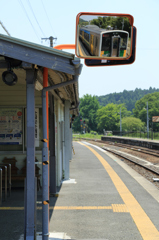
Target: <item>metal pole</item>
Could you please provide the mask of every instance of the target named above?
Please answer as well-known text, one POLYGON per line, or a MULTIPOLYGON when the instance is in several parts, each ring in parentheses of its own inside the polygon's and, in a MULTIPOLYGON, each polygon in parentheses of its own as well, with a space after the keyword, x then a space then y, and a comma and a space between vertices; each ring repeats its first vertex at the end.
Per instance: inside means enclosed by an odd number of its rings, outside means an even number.
POLYGON ((8 167, 8 173, 9 187, 9 196, 11 196, 11 164, 9 164, 8 167))
POLYGON ((4 174, 4 183, 5 197, 5 202, 7 199, 7 189, 8 177, 8 173, 7 172, 9 171, 7 171, 9 167, 9 164, 3 165, 5 164, 0 164, 0 166, 2 169, 2 174, 4 174))
POLYGON ((4 166, 5 180, 5 201, 7 201, 7 166, 4 166))
POLYGON ((149 140, 149 122, 148 109, 148 101, 147 103, 147 137, 149 140))
POLYGON ((57 38, 55 38, 52 36, 48 37, 50 38, 40 38, 43 40, 50 40, 50 47, 53 47, 53 40, 57 40, 57 38))
POLYGON ((42 159, 42 164, 43 162, 42 171, 42 189, 43 187, 42 196, 42 240, 48 240, 49 238, 49 161, 48 150, 47 141, 48 143, 47 134, 47 120, 46 101, 46 93, 47 91, 72 84, 78 81, 78 76, 75 75, 75 78, 72 80, 51 86, 43 88, 42 93, 42 108, 43 128, 43 140, 42 159))
POLYGON ((0 206, 2 203, 2 169, 0 167, 0 206))
POLYGON ((24 231, 25 240, 34 240, 35 232, 35 217, 34 219, 36 209, 35 208, 35 183, 34 185, 35 177, 35 76, 35 70, 31 69, 27 69, 26 72, 27 94, 26 92, 27 98, 27 132, 26 130, 27 136, 27 142, 26 167, 27 165, 26 170, 25 201, 25 227, 24 231))
POLYGON ((46 93, 45 89, 44 91, 45 87, 42 92, 42 104, 43 130, 43 140, 42 159, 42 164, 43 162, 42 169, 43 174, 42 177, 42 189, 43 187, 42 196, 42 240, 48 240, 49 238, 49 177, 48 172, 49 162, 48 158, 47 135, 47 126, 46 101, 46 93))
POLYGON ((56 167, 55 150, 55 123, 54 106, 54 96, 50 95, 49 97, 50 99, 49 103, 50 103, 50 116, 49 120, 50 126, 50 137, 49 141, 50 159, 50 163, 49 167, 50 171, 50 194, 56 194, 56 167))
POLYGON ((122 136, 122 126, 121 113, 121 107, 120 109, 120 136, 122 136))
POLYGON ((54 39, 51 35, 49 39, 50 41, 50 47, 53 47, 53 39, 54 39))

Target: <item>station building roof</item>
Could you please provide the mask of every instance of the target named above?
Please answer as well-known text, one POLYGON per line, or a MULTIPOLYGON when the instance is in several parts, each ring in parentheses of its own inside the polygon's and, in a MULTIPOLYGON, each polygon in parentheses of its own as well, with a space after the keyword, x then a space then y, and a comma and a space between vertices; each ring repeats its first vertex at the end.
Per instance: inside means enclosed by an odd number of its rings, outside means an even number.
MULTIPOLYGON (((82 67, 82 64, 80 64, 80 59, 73 54, 63 51, 26 41, 12 37, 0 34, 0 78, 2 78, 2 73, 8 69, 11 68, 18 77, 18 82, 26 85, 26 74, 25 70, 30 67, 37 69, 37 78, 35 86, 36 86, 37 90, 42 90, 43 74, 43 67, 48 68, 48 81, 50 86, 53 85, 72 80, 80 75, 82 67)), ((69 100, 73 105, 77 107, 79 103, 78 85, 78 81, 74 83, 67 86, 58 88, 57 90, 50 90, 55 93, 62 100, 69 100)), ((74 113, 78 112, 77 108, 74 113)))

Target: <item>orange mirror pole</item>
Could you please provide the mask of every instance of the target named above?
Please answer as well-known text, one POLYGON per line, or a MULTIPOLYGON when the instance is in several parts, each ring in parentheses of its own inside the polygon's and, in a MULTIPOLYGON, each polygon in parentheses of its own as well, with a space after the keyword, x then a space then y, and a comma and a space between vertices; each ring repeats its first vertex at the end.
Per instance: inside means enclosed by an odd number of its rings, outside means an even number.
POLYGON ((64 49, 75 49, 75 44, 60 44, 62 45, 58 45, 53 48, 55 49, 61 50, 64 49))
MULTIPOLYGON (((48 112, 48 92, 46 92, 46 110, 47 124, 47 139, 48 141, 47 144, 49 150, 49 127, 48 112)), ((43 88, 48 87, 48 68, 43 68, 43 88)))

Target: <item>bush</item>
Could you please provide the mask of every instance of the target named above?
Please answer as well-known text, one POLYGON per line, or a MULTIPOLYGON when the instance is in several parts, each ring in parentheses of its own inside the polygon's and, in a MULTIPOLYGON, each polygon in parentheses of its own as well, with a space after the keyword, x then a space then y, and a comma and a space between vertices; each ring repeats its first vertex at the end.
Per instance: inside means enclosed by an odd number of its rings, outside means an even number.
POLYGON ((97 132, 95 131, 91 131, 90 134, 97 135, 97 132))

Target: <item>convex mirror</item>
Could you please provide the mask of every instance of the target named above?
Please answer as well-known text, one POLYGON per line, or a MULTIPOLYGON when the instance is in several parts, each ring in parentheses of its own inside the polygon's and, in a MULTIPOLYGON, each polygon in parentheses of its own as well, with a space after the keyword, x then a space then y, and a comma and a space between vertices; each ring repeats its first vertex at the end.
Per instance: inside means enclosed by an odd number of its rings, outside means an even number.
POLYGON ((131 57, 132 50, 133 24, 133 17, 128 14, 110 14, 104 13, 106 14, 100 13, 78 13, 76 20, 76 55, 81 58, 90 59, 119 59, 123 60, 131 57))
POLYGON ((136 43, 137 31, 136 27, 133 26, 133 31, 132 48, 132 53, 130 58, 129 59, 119 60, 106 60, 100 59, 102 60, 96 59, 85 59, 85 65, 89 67, 102 66, 109 66, 122 65, 126 65, 131 64, 135 61, 136 55, 136 43))

